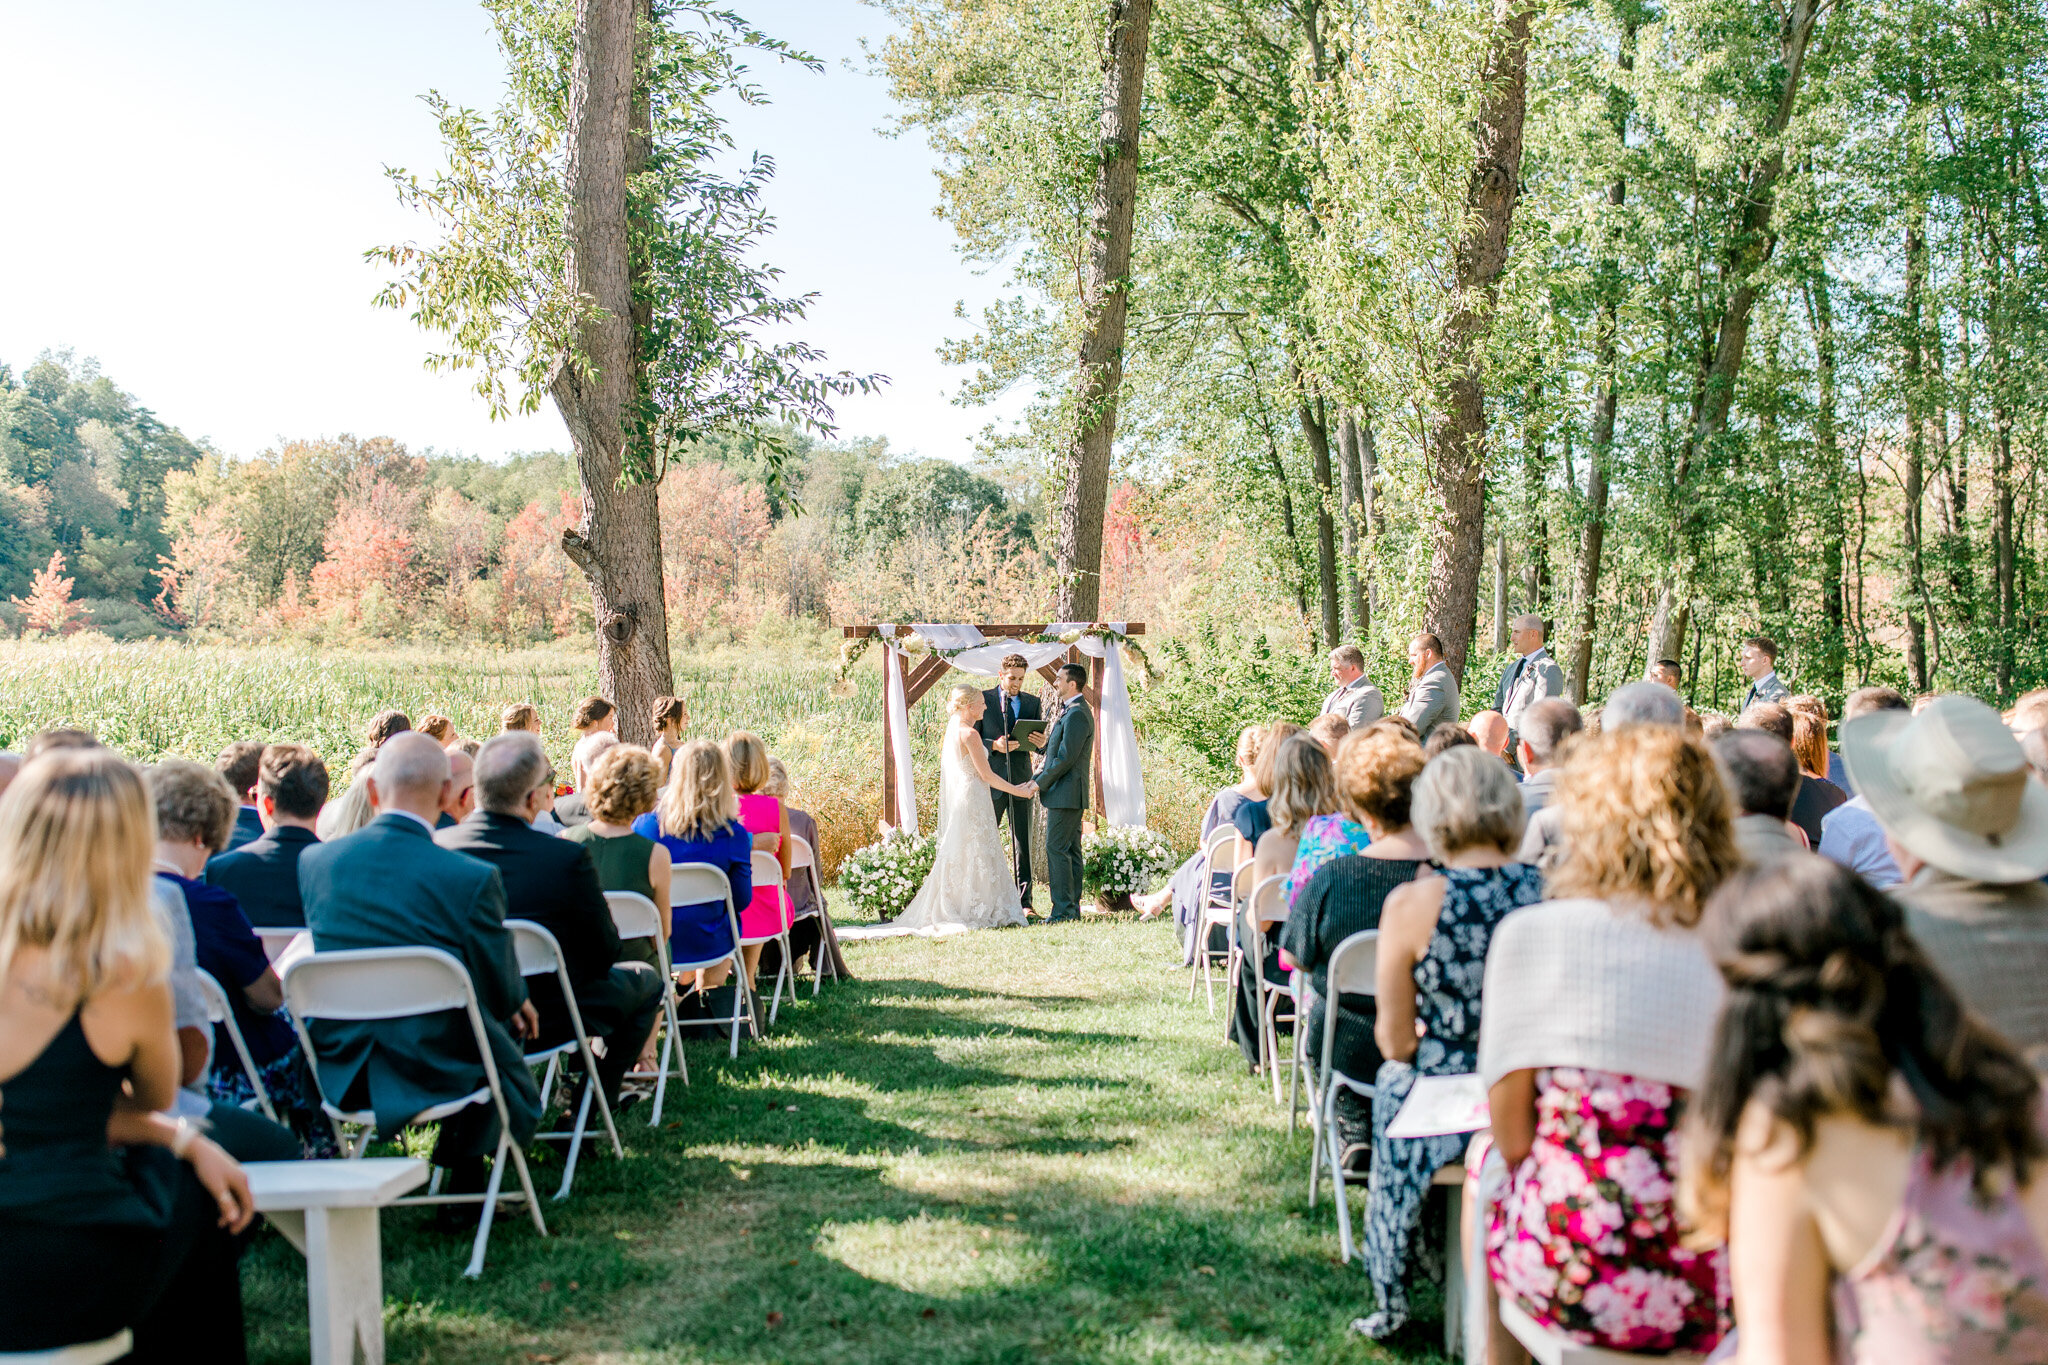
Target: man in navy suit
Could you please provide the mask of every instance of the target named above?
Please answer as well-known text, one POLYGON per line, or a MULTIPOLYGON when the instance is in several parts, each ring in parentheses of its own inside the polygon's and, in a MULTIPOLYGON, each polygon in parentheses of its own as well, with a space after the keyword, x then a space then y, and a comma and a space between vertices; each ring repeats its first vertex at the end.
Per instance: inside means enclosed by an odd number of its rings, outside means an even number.
MULTIPOLYGON (((475 757, 475 778, 480 808, 434 836, 439 847, 474 857, 497 868, 506 894, 508 919, 533 921, 556 937, 585 1030, 604 1041, 599 1080, 610 1103, 617 1104, 621 1084, 650 1035, 661 1000, 661 973, 643 962, 625 961, 612 916, 587 846, 533 829, 532 820, 552 801, 555 775, 537 735, 510 731, 486 742, 475 757)), ((573 1032, 558 980, 551 974, 530 978, 529 988, 540 1017, 539 1045, 545 1048, 571 1039, 573 1032)))
MULTIPOLYGON (((1008 738, 1017 721, 1041 719, 1041 704, 1037 695, 1021 691, 1028 666, 1022 655, 1011 654, 1002 661, 998 687, 984 691, 985 709, 977 727, 988 753, 991 770, 998 778, 1020 785, 1033 781, 1030 750, 1008 738)), ((1021 903, 1028 912, 1031 905, 1031 845, 1033 818, 1031 798, 1016 796, 996 788, 990 788, 998 824, 1008 815, 1021 903)))
POLYGON ((240 805, 226 851, 231 852, 261 837, 265 829, 259 815, 256 793, 260 766, 266 747, 262 741, 246 740, 231 743, 218 755, 215 769, 227 780, 240 805))
MULTIPOLYGON (((517 964, 511 933, 505 928, 505 892, 496 867, 435 845, 431 827, 447 794, 450 767, 441 746, 425 734, 393 733, 382 746, 367 781, 377 817, 360 831, 306 849, 298 865, 306 918, 317 951, 414 946, 442 948, 463 964, 471 980, 516 1141, 530 1142, 540 1114, 538 1088, 518 1040, 535 1038, 540 1024, 517 964)), ((460 1010, 393 1020, 312 1021, 322 1092, 346 1109, 372 1108, 381 1133, 390 1134, 427 1107, 469 1095, 485 1083, 469 1020, 460 1010)), ((499 1126, 493 1105, 470 1105, 442 1122, 432 1162, 451 1169, 450 1193, 480 1193, 488 1183, 483 1157, 496 1148, 499 1126)))
POLYGON ((315 830, 316 818, 329 793, 329 776, 322 760, 310 749, 294 743, 264 747, 255 783, 257 806, 265 831, 260 838, 209 859, 205 871, 205 882, 233 894, 253 928, 301 928, 306 924, 298 879, 298 864, 305 849, 319 842, 315 830))
POLYGON ((1043 763, 1038 775, 1039 799, 1047 811, 1047 855, 1053 908, 1047 922, 1078 920, 1083 878, 1081 840, 1083 815, 1089 804, 1089 783, 1093 760, 1094 719, 1083 694, 1088 674, 1082 665, 1068 662, 1060 667, 1056 684, 1060 709, 1048 735, 1043 763))

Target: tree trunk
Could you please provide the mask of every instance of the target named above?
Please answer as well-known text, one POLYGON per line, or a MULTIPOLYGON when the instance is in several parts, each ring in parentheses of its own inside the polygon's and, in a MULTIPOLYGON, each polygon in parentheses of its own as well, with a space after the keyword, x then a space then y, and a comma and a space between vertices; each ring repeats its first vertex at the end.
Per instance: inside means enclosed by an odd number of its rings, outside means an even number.
POLYGON ((1347 408, 1342 415, 1338 432, 1339 479, 1342 499, 1342 541, 1346 603, 1352 640, 1363 644, 1370 630, 1369 611, 1366 602, 1362 564, 1364 533, 1363 477, 1360 455, 1360 432, 1356 414, 1347 408))
POLYGON ((1838 435, 1835 340, 1830 284, 1823 258, 1807 292, 1808 313, 1816 359, 1817 406, 1814 415, 1815 444, 1825 472, 1818 515, 1822 544, 1822 602, 1826 633, 1816 656, 1817 674, 1840 692, 1845 685, 1847 624, 1844 578, 1845 519, 1841 496, 1843 464, 1838 435))
POLYGON ((1425 597, 1424 628, 1440 636, 1453 676, 1463 676, 1475 626, 1480 565, 1484 555, 1484 470, 1486 425, 1479 353, 1490 330, 1500 275, 1506 263, 1522 155, 1531 6, 1528 0, 1498 0, 1492 40, 1482 78, 1486 91, 1475 123, 1474 164, 1468 184, 1465 214, 1455 247, 1455 277, 1448 316, 1438 347, 1438 370, 1449 378, 1428 421, 1428 478, 1445 511, 1435 538, 1425 597))
POLYGON ((1082 333, 1076 391, 1076 432, 1062 455, 1057 509, 1056 560, 1058 579, 1056 616, 1065 621, 1094 620, 1098 610, 1104 513, 1123 362, 1137 179, 1141 106, 1153 0, 1108 0, 1103 51, 1103 95, 1081 291, 1082 333))
POLYGON ((651 22, 645 0, 576 0, 565 183, 568 208, 567 283, 590 306, 579 320, 579 344, 586 366, 565 355, 550 375, 550 392, 572 438, 582 492, 582 521, 562 535, 562 548, 584 574, 592 591, 599 655, 599 689, 621 712, 620 737, 629 742, 652 743, 652 700, 673 690, 664 597, 656 485, 624 482, 631 410, 639 396, 640 375, 627 190, 629 177, 646 162, 649 115, 644 97, 637 95, 642 24, 651 22))
MULTIPOLYGON (((1595 338, 1596 388, 1588 465, 1585 516, 1574 588, 1580 618, 1566 690, 1574 704, 1583 708, 1587 699, 1597 631, 1597 596, 1602 560, 1608 494, 1607 467, 1615 432, 1618 404, 1617 381, 1618 307, 1623 285, 1613 249, 1613 228, 1603 223, 1600 271, 1601 294, 1595 338)), ((1618 146, 1626 146, 1629 106, 1626 93, 1618 84, 1609 86, 1609 118, 1618 146)), ((1633 71, 1633 47, 1638 24, 1636 13, 1625 8, 1616 64, 1624 71, 1633 71)), ((1608 188, 1609 205, 1617 211, 1626 203, 1627 179, 1618 174, 1608 188)))
POLYGON ((1510 642, 1507 626, 1508 608, 1509 553, 1505 528, 1497 526, 1495 536, 1495 554, 1492 611, 1492 649, 1495 654, 1505 652, 1510 642))
POLYGON ((1924 201, 1917 198, 1908 207, 1904 246, 1906 258, 1904 289, 1905 331, 1902 369, 1905 381, 1906 447, 1903 483, 1902 547, 1907 563, 1907 585, 1904 615, 1908 672, 1913 690, 1925 693, 1930 687, 1925 630, 1920 612, 1927 602, 1923 526, 1926 397, 1923 363, 1924 324, 1922 315, 1927 265, 1924 201))
POLYGON ((1312 471, 1317 497, 1316 517, 1319 594, 1324 648, 1333 648, 1341 641, 1342 627, 1336 556, 1335 524, 1331 509, 1336 500, 1329 447, 1329 432, 1320 400, 1311 401, 1304 393, 1299 402, 1299 419, 1311 455, 1312 471))
POLYGON ((1660 628, 1678 620, 1677 599, 1691 594, 1689 477, 1693 461, 1724 433, 1748 340, 1755 303, 1766 283, 1763 270, 1777 245, 1773 219, 1776 186, 1784 168, 1783 135, 1795 110, 1805 59, 1825 0, 1792 0, 1781 24, 1776 103, 1761 132, 1762 153, 1751 167, 1742 191, 1740 217, 1721 264, 1721 278, 1727 289, 1718 317, 1712 322, 1713 342, 1695 376, 1693 418, 1675 463, 1670 504, 1677 532, 1672 548, 1677 562, 1661 581, 1659 603, 1647 646, 1647 660, 1678 656, 1684 640, 1661 635, 1660 628))

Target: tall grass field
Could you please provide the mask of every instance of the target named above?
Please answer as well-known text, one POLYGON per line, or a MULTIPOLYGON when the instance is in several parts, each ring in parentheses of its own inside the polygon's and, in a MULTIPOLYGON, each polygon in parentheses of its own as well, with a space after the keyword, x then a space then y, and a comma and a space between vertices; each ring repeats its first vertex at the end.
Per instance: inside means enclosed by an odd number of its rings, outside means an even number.
MULTIPOLYGON (((492 736, 505 706, 525 700, 540 708, 549 752, 565 775, 574 734, 568 725, 577 702, 597 689, 596 658, 588 649, 561 647, 515 651, 420 647, 327 649, 74 638, 58 642, 0 641, 0 747, 17 749, 37 730, 62 724, 84 728, 139 762, 174 754, 209 761, 229 742, 246 738, 308 743, 326 759, 339 787, 375 713, 395 708, 415 718, 433 711, 449 716, 465 738, 492 736)), ((675 653, 675 681, 690 705, 692 736, 717 739, 742 728, 759 734, 792 773, 794 802, 818 818, 827 880, 847 853, 873 839, 881 808, 881 671, 872 653, 856 669, 857 695, 841 701, 830 696, 838 639, 821 634, 791 640, 675 653)), ((1182 853, 1194 848, 1202 812, 1215 788, 1231 778, 1171 736, 1141 734, 1150 824, 1182 853)), ((924 829, 931 830, 945 689, 941 686, 912 707, 911 724, 924 829)))

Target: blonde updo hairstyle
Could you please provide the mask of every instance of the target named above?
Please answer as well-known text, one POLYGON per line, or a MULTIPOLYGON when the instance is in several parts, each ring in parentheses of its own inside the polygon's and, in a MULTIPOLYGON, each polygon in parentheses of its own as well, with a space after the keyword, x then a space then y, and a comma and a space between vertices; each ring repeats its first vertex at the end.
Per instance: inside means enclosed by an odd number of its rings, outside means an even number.
POLYGON ((957 683, 949 691, 946 705, 948 713, 954 716, 963 716, 969 708, 972 699, 980 695, 980 690, 968 683, 957 683))
POLYGON ((588 789, 586 798, 590 813, 609 824, 628 825, 640 815, 654 809, 660 796, 662 775, 660 763, 645 749, 634 745, 616 744, 602 751, 587 773, 588 789))
POLYGON ((0 864, 10 871, 0 882, 0 980, 5 980, 15 954, 25 945, 47 951, 52 977, 84 1000, 111 984, 130 989, 163 980, 170 966, 170 945, 150 906, 150 886, 157 831, 154 805, 138 772, 118 755, 103 748, 54 749, 25 766, 0 800, 0 864))

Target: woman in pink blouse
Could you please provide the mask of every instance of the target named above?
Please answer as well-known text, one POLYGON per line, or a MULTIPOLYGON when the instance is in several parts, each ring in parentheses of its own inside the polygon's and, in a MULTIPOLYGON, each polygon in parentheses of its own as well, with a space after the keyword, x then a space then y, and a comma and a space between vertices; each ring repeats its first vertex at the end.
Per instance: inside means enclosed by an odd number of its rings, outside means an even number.
MULTIPOLYGON (((781 870, 780 882, 769 885, 756 881, 750 901, 740 909, 740 926, 743 939, 765 938, 789 927, 792 907, 785 889, 791 870, 792 847, 788 811, 780 799, 761 790, 770 782, 769 756, 761 739, 749 732, 736 732, 727 739, 725 747, 733 772, 741 823, 753 836, 754 848, 776 854, 781 870)), ((749 980, 753 979, 762 947, 758 942, 743 949, 749 980)))

